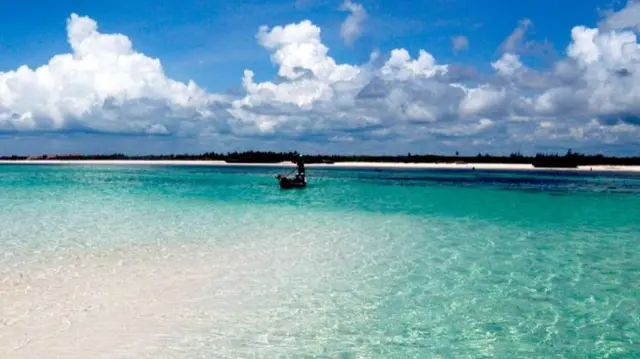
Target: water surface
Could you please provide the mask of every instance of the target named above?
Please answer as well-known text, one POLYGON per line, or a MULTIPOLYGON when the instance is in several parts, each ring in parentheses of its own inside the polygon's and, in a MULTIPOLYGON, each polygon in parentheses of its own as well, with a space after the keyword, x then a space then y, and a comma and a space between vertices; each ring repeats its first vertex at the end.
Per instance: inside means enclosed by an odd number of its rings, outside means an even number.
POLYGON ((310 169, 308 189, 281 191, 274 177, 279 168, 91 165, 0 165, 0 358, 29 358, 38 354, 53 358, 502 358, 632 358, 640 356, 640 176, 636 174, 425 170, 364 170, 310 169))

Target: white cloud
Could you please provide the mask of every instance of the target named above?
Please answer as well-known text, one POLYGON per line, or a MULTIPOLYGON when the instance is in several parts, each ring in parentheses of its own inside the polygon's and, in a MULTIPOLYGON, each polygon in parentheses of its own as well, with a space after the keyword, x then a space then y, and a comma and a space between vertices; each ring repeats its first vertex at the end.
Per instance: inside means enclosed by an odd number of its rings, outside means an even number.
POLYGON ((503 52, 508 52, 512 53, 516 52, 518 48, 522 43, 525 35, 529 28, 533 23, 530 19, 526 18, 519 22, 519 26, 504 40, 500 47, 503 52))
POLYGON ((295 24, 291 24, 283 27, 277 26, 270 30, 265 26, 261 27, 257 35, 259 43, 268 50, 272 51, 271 60, 280 67, 278 74, 288 80, 298 80, 310 72, 314 77, 331 82, 335 82, 343 80, 351 80, 357 73, 357 68, 349 65, 337 65, 333 59, 328 56, 328 48, 321 42, 320 35, 321 29, 307 20, 295 24))
POLYGON ((362 70, 356 66, 337 64, 328 54, 328 49, 320 40, 320 29, 309 21, 303 21, 297 24, 290 24, 286 26, 277 26, 271 29, 262 26, 257 35, 258 42, 271 53, 272 62, 279 67, 278 71, 281 81, 256 83, 253 79, 254 73, 250 70, 245 71, 243 82, 247 94, 244 98, 234 101, 231 114, 255 124, 260 132, 272 132, 278 126, 298 119, 310 110, 321 111, 324 106, 325 111, 337 110, 334 106, 341 101, 335 94, 357 88, 357 82, 362 70))
POLYGON ((254 38, 270 55, 271 62, 277 67, 277 78, 258 82, 250 68, 245 71, 241 81, 246 93, 232 97, 208 93, 193 82, 184 83, 170 79, 165 75, 160 61, 135 51, 125 35, 100 33, 94 20, 73 14, 69 19, 67 29, 71 53, 54 56, 48 63, 34 69, 23 66, 14 71, 0 72, 0 133, 39 132, 72 132, 144 134, 154 137, 200 138, 203 146, 212 141, 220 144, 249 139, 255 144, 278 140, 288 145, 306 143, 307 148, 333 149, 332 144, 378 151, 403 149, 424 151, 448 148, 508 148, 512 146, 570 146, 574 148, 611 144, 633 146, 640 133, 640 46, 634 31, 575 26, 565 57, 547 70, 528 68, 515 51, 529 24, 526 20, 505 45, 505 49, 514 49, 491 62, 495 74, 482 77, 459 66, 438 62, 426 48, 412 54, 402 47, 385 53, 375 50, 365 64, 342 64, 335 61, 323 41, 321 29, 308 20, 281 26, 259 28, 254 38))
POLYGON ((501 75, 506 76, 511 76, 523 68, 523 65, 517 55, 510 53, 505 53, 500 59, 496 61, 491 64, 494 69, 501 75))
POLYGON ((577 26, 572 31, 572 41, 567 50, 568 57, 565 61, 570 62, 577 71, 576 77, 573 82, 566 86, 550 88, 539 97, 540 101, 547 103, 546 108, 556 109, 553 114, 560 116, 568 111, 576 115, 603 117, 612 116, 618 116, 624 121, 640 123, 637 119, 640 117, 640 47, 636 34, 630 31, 601 32, 600 30, 577 26))
POLYGON ((464 116, 487 115, 491 115, 495 111, 503 108, 504 103, 507 98, 505 90, 492 88, 488 86, 484 86, 467 90, 466 94, 460 104, 460 114, 464 116))
POLYGON ((599 25, 605 30, 635 29, 640 31, 640 1, 636 0, 629 0, 624 8, 617 12, 610 13, 599 25))
POLYGON ((525 38, 527 34, 534 25, 532 20, 526 18, 519 21, 519 25, 512 32, 502 43, 499 48, 499 51, 504 54, 506 53, 515 54, 526 54, 538 56, 553 60, 557 59, 557 53, 552 43, 547 39, 540 41, 530 40, 526 42, 525 38))
POLYGON ((165 76, 159 61, 134 51, 128 38, 120 34, 102 34, 98 32, 96 22, 89 18, 72 14, 67 23, 68 41, 74 53, 55 55, 47 64, 34 69, 23 66, 14 71, 0 73, 0 130, 63 130, 75 127, 80 127, 90 130, 109 132, 142 132, 155 133, 168 132, 167 127, 180 127, 180 122, 171 120, 172 116, 177 116, 186 111, 192 119, 196 118, 200 108, 204 108, 213 101, 220 100, 221 96, 207 94, 192 81, 186 84, 169 79, 165 76))
POLYGON ((417 77, 432 77, 438 74, 445 74, 448 68, 447 65, 437 65, 433 56, 424 50, 420 50, 417 60, 412 60, 410 55, 406 49, 395 49, 391 51, 391 56, 381 69, 382 76, 389 79, 406 80, 417 77))
POLYGON ((457 52, 470 49, 469 48, 469 41, 467 37, 462 35, 456 35, 458 36, 454 36, 451 38, 452 42, 453 52, 457 52))
POLYGON ((360 4, 354 3, 350 0, 344 0, 344 1, 340 8, 343 11, 348 11, 350 13, 341 26, 340 35, 347 44, 351 44, 363 33, 363 24, 367 16, 367 13, 364 7, 360 4))

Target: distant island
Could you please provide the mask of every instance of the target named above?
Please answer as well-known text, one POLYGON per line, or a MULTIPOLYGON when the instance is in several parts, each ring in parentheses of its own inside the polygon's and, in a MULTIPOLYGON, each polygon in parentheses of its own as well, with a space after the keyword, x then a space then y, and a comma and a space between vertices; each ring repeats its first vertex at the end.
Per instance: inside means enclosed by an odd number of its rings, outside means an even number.
MULTIPOLYGON (((467 163, 480 164, 524 164, 547 168, 576 168, 580 166, 601 166, 605 165, 618 166, 640 166, 640 157, 612 157, 599 154, 591 155, 577 153, 570 150, 563 155, 539 153, 533 156, 526 156, 519 153, 513 153, 507 156, 497 156, 486 154, 479 154, 475 156, 470 156, 423 154, 411 154, 395 156, 353 155, 338 155, 304 154, 304 163, 311 164, 331 164, 343 162, 390 163, 454 163, 463 164, 467 163)), ((113 160, 124 161, 128 160, 145 161, 223 161, 227 163, 248 163, 275 164, 284 162, 293 161, 298 157, 298 152, 246 151, 224 153, 208 152, 200 154, 177 154, 133 156, 120 153, 101 155, 63 154, 28 156, 2 156, 0 160, 7 161, 44 160, 63 160, 67 161, 82 160, 113 160)))

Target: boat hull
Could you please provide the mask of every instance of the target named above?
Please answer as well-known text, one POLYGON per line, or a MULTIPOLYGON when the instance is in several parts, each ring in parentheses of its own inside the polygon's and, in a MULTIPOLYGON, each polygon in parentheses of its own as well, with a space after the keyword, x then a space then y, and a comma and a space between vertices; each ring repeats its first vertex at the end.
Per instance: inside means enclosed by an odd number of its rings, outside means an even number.
POLYGON ((287 189, 302 188, 306 187, 306 183, 300 180, 292 179, 290 179, 286 177, 280 177, 279 180, 279 184, 281 189, 287 189))

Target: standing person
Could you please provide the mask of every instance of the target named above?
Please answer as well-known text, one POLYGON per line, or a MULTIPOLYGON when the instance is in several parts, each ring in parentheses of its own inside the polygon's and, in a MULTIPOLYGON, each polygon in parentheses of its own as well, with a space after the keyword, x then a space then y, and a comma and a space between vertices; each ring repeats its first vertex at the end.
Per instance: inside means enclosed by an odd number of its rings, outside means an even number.
POLYGON ((296 161, 297 167, 297 172, 296 178, 302 180, 303 183, 306 183, 305 167, 304 163, 302 159, 302 155, 299 155, 296 161))

